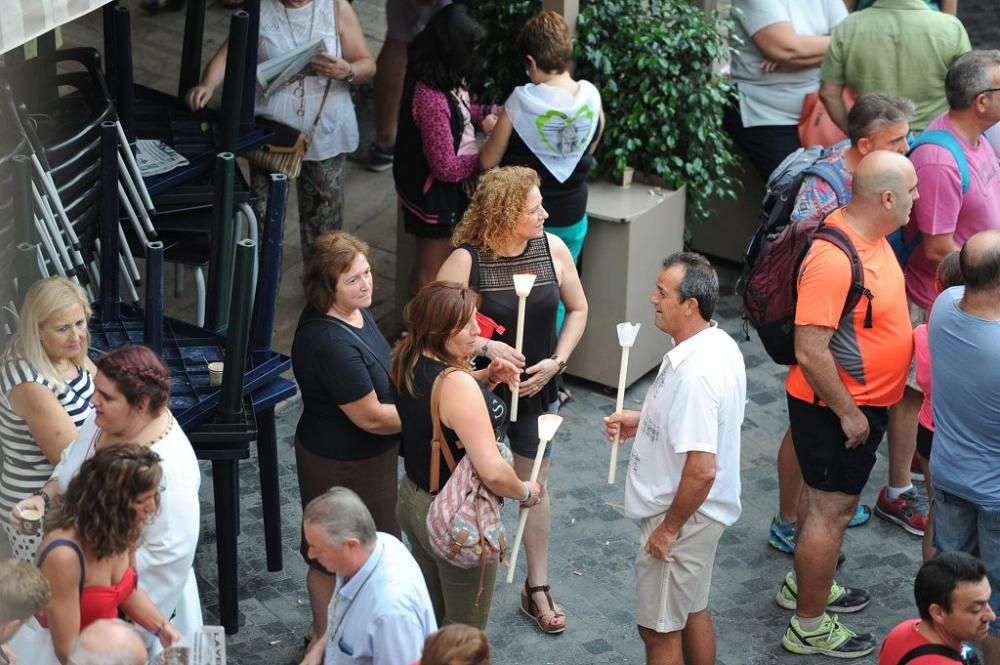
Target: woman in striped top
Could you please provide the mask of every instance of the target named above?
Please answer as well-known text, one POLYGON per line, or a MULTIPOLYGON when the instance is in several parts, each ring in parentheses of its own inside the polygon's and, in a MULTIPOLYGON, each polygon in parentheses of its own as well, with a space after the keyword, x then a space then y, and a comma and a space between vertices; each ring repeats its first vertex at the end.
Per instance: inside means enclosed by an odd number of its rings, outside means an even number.
MULTIPOLYGON (((36 282, 28 291, 20 312, 20 326, 0 360, 0 501, 0 514, 7 515, 18 501, 40 490, 50 476, 63 449, 73 441, 80 426, 92 411, 91 399, 94 389, 92 374, 97 370, 87 356, 89 307, 85 293, 78 285, 63 277, 51 277, 36 282)), ((40 539, 40 535, 24 535, 3 519, 0 523, 6 533, 16 558, 32 560, 40 539)))

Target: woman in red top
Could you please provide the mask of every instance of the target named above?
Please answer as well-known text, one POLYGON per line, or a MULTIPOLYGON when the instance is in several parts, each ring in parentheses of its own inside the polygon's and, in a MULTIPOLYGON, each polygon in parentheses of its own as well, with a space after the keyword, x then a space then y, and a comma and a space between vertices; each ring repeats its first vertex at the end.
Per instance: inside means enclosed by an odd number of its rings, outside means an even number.
POLYGON ((161 471, 158 454, 130 443, 102 449, 82 466, 77 476, 46 517, 45 531, 36 562, 50 583, 52 594, 52 603, 15 637, 17 652, 38 654, 32 660, 33 665, 65 665, 74 641, 81 631, 96 620, 117 618, 120 609, 139 626, 157 636, 165 649, 182 637, 137 585, 134 552, 145 525, 159 509, 161 471))

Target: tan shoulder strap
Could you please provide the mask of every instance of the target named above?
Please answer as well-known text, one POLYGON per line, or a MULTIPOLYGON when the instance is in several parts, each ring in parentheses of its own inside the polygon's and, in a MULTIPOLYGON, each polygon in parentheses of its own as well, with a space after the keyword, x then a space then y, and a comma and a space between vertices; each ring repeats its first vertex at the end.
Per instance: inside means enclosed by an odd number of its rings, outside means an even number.
POLYGON ((451 373, 456 368, 447 368, 436 377, 432 387, 430 405, 433 430, 432 434, 430 468, 430 494, 436 494, 440 488, 440 456, 443 455, 450 472, 454 472, 457 465, 449 444, 443 434, 440 418, 440 396, 439 387, 442 380, 446 375, 451 373))

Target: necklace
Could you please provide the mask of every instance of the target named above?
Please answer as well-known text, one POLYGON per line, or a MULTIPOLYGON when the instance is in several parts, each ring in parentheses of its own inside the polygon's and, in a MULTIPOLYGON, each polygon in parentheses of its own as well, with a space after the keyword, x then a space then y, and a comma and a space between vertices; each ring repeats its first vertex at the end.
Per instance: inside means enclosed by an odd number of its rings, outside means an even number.
MULTIPOLYGON (((173 428, 175 420, 171 413, 169 420, 166 426, 162 432, 143 446, 144 447, 151 447, 165 438, 170 434, 173 428)), ((92 446, 98 445, 98 442, 103 441, 105 432, 103 430, 99 430, 93 442, 92 446)))
MULTIPOLYGON (((296 111, 296 115, 303 118, 305 114, 305 74, 301 74, 292 79, 297 81, 297 86, 293 91, 293 96, 298 98, 298 108, 296 111)), ((284 14, 289 30, 289 36, 295 49, 299 47, 299 43, 295 35, 295 30, 290 19, 289 8, 282 2, 284 14)), ((317 0, 312 0, 312 8, 306 42, 312 40, 315 23, 316 14, 317 0)))

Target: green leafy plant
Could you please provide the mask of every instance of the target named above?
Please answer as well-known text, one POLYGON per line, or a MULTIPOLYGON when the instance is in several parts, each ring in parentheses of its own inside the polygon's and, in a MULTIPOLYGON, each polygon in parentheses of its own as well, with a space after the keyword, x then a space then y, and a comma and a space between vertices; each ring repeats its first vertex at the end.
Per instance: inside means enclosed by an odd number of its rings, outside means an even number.
POLYGON ((715 72, 714 65, 728 56, 727 31, 719 14, 691 6, 686 0, 662 0, 652 3, 642 0, 594 0, 582 4, 577 27, 577 76, 591 81, 600 90, 608 123, 597 155, 598 173, 617 177, 627 165, 647 174, 659 176, 670 189, 687 185, 687 225, 697 224, 708 218, 713 197, 734 197, 735 180, 727 174, 727 166, 735 162, 731 141, 721 122, 725 108, 735 102, 735 88, 715 72))
MULTIPOLYGON (((708 218, 713 197, 735 197, 735 182, 726 168, 735 161, 731 140, 722 125, 723 110, 736 101, 735 87, 715 72, 715 65, 729 56, 728 21, 715 12, 706 12, 684 0, 581 0, 577 28, 575 77, 591 81, 601 92, 607 125, 596 155, 596 175, 619 178, 625 167, 662 179, 664 186, 674 189, 687 185, 687 224, 692 226, 708 218)), ((515 86, 525 83, 524 66, 513 45, 523 23, 542 8, 540 0, 481 0, 470 5, 473 14, 488 33, 479 50, 480 73, 472 84, 480 100, 502 102, 515 86)))
POLYGON ((472 82, 480 102, 503 103, 516 86, 527 82, 524 63, 515 48, 515 41, 524 23, 541 10, 541 0, 480 0, 468 4, 470 13, 486 31, 486 37, 477 50, 478 59, 476 80, 472 82))

